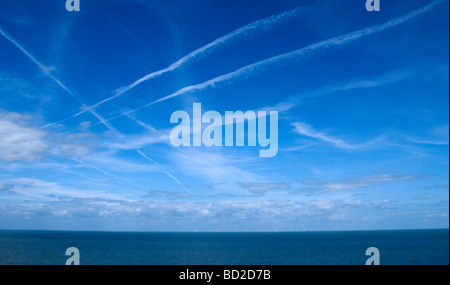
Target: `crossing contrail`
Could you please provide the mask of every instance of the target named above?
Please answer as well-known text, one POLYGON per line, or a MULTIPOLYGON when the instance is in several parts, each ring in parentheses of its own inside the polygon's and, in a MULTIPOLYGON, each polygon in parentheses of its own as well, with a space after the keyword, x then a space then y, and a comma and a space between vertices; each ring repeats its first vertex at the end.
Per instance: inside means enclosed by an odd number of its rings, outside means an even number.
MULTIPOLYGON (((49 78, 59 85, 63 89, 80 103, 84 106, 86 106, 84 98, 79 94, 75 92, 70 89, 58 79, 51 74, 49 68, 44 65, 34 56, 13 38, 0 26, 0 34, 22 51, 33 63, 37 65, 42 72, 49 78)), ((122 134, 105 120, 102 116, 93 109, 89 109, 88 111, 93 115, 100 121, 110 130, 116 133, 120 136, 122 134)), ((107 172, 93 166, 77 160, 80 163, 88 167, 95 169, 100 172, 108 176, 120 179, 120 178, 107 172)), ((164 170, 164 173, 172 179, 184 189, 190 193, 189 191, 176 177, 164 170)), ((137 150, 139 154, 143 155, 150 160, 141 150, 137 150)), ((129 184, 131 182, 125 181, 129 184)))
MULTIPOLYGON (((13 44, 21 51, 36 65, 37 65, 43 74, 53 81, 83 106, 87 106, 86 101, 81 95, 75 92, 69 88, 60 80, 50 73, 50 68, 49 68, 43 64, 24 47, 16 40, 11 36, 0 26, 0 34, 10 42, 13 44)), ((106 122, 103 116, 102 116, 93 109, 85 109, 93 115, 99 120, 105 122, 103 123, 109 130, 116 131, 111 125, 106 122)))

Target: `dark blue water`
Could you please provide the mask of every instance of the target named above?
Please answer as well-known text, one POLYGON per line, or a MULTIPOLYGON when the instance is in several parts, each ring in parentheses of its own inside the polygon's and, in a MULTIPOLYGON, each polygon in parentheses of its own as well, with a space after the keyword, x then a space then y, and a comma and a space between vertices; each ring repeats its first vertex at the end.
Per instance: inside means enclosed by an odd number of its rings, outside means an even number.
POLYGON ((68 247, 77 247, 80 252, 80 264, 99 264, 106 265, 113 264, 184 265, 301 265, 326 265, 343 264, 364 265, 367 258, 364 253, 368 247, 376 247, 380 250, 381 264, 449 264, 449 229, 443 230, 376 231, 334 232, 268 233, 158 233, 80 232, 26 231, 0 231, 0 264, 20 264, 29 265, 40 264, 64 265, 67 259, 65 252, 68 247))

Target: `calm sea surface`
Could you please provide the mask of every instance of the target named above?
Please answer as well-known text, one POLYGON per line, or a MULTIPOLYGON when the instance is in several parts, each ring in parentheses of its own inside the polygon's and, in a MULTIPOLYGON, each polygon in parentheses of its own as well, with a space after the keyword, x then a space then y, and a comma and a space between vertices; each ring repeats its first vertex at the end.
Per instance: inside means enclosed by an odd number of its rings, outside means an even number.
POLYGON ((108 264, 165 265, 322 265, 347 264, 364 265, 367 258, 364 253, 368 247, 376 247, 380 250, 381 264, 449 264, 449 230, 441 230, 369 231, 337 232, 264 233, 158 233, 114 232, 68 232, 46 231, 0 231, 0 264, 45 265, 64 265, 67 259, 65 252, 68 247, 77 247, 80 252, 80 264, 93 264, 110 265, 108 264))

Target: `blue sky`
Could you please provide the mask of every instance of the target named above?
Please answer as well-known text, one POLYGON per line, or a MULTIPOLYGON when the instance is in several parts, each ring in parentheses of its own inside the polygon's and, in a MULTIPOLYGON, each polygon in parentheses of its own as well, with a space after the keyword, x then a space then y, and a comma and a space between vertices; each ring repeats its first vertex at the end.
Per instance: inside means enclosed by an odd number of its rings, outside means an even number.
POLYGON ((365 1, 298 1, 291 0, 199 1, 81 0, 81 12, 65 11, 65 1, 1 1, 0 20, 0 229, 168 231, 240 231, 351 230, 423 228, 448 228, 449 196, 449 59, 448 0, 381 1, 381 12, 366 12, 365 1), (259 147, 174 147, 170 142, 170 114, 181 109, 192 114, 193 103, 202 103, 202 111, 279 111, 279 151, 274 158, 259 157, 259 147))

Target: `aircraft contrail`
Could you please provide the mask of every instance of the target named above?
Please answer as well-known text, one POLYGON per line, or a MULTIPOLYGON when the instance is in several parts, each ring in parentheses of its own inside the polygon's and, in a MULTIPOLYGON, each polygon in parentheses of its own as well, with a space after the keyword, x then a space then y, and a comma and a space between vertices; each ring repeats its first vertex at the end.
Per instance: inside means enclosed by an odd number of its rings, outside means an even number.
POLYGON ((148 74, 129 85, 116 89, 113 95, 97 103, 90 106, 84 106, 84 109, 72 116, 51 124, 46 125, 43 128, 49 127, 56 124, 75 118, 88 111, 94 109, 107 102, 121 96, 145 81, 158 77, 164 74, 175 70, 192 60, 201 58, 219 48, 230 44, 238 39, 247 37, 251 35, 269 30, 279 25, 295 18, 307 11, 311 10, 316 7, 326 7, 337 1, 328 1, 319 5, 300 7, 256 21, 235 30, 203 46, 181 58, 166 68, 148 74))
MULTIPOLYGON (((87 106, 85 99, 79 94, 75 92, 62 83, 62 81, 52 75, 49 68, 41 63, 40 61, 27 50, 16 40, 11 36, 0 26, 0 34, 10 42, 13 44, 29 58, 33 63, 37 65, 43 74, 44 74, 53 81, 75 99, 83 106, 87 106)), ((116 131, 102 116, 92 109, 87 110, 99 120, 105 122, 103 123, 109 130, 116 131)))
MULTIPOLYGON (((188 194, 192 194, 189 189, 182 184, 177 178, 167 171, 165 170, 163 170, 164 173, 170 177, 182 187, 188 194)), ((138 148, 137 153, 138 153, 145 158, 155 164, 159 166, 154 160, 150 158, 144 153, 139 149, 138 148)))
POLYGON ((141 185, 129 181, 118 176, 112 174, 106 171, 95 166, 79 160, 77 159, 72 158, 71 160, 72 160, 82 165, 87 168, 90 168, 102 173, 103 174, 111 177, 118 180, 126 183, 135 187, 141 188, 143 189, 147 189, 147 188, 141 185))
POLYGON ((137 80, 133 83, 127 86, 118 89, 115 95, 100 102, 92 106, 95 107, 94 108, 129 91, 130 90, 143 82, 178 68, 190 61, 216 49, 231 43, 233 41, 250 35, 253 33, 266 31, 281 23, 286 22, 298 16, 307 10, 307 7, 297 7, 297 8, 284 12, 280 14, 271 16, 254 22, 237 29, 205 45, 190 53, 172 64, 168 67, 149 74, 137 80))
MULTIPOLYGON (((49 68, 44 65, 35 57, 20 44, 14 39, 4 31, 0 25, 0 34, 22 51, 29 59, 39 67, 42 72, 56 83, 62 88, 70 95, 78 101, 84 106, 86 106, 84 98, 79 94, 74 92, 70 89, 58 79, 51 74, 49 68)), ((92 115, 93 115, 100 121, 110 130, 115 132, 120 136, 122 134, 105 120, 102 116, 92 109, 88 110, 92 115)), ((174 180, 178 184, 184 189, 190 193, 188 189, 175 177, 171 174, 164 170, 164 173, 174 180)), ((86 166, 93 168, 101 172, 106 175, 116 178, 118 177, 104 171, 95 167, 82 162, 80 161, 76 161, 86 166)), ((143 154, 139 149, 138 153, 143 154)), ((148 157, 145 158, 149 159, 148 157)))
MULTIPOLYGON (((262 72, 272 66, 294 60, 299 60, 307 56, 313 57, 318 50, 327 49, 348 44, 357 40, 399 25, 415 18, 427 12, 433 8, 448 0, 436 0, 421 8, 415 10, 404 15, 390 20, 384 23, 365 28, 357 31, 336 37, 319 42, 303 48, 267 59, 248 65, 228 74, 222 75, 199 84, 189 86, 182 88, 171 94, 132 110, 124 112, 117 116, 108 119, 108 121, 136 112, 155 104, 186 93, 202 90, 208 87, 214 86, 216 84, 236 79, 245 75, 250 76, 256 73, 262 72)), ((99 121, 97 124, 104 123, 99 121)))

